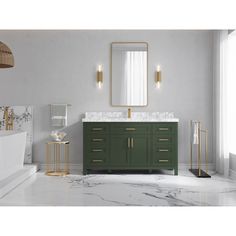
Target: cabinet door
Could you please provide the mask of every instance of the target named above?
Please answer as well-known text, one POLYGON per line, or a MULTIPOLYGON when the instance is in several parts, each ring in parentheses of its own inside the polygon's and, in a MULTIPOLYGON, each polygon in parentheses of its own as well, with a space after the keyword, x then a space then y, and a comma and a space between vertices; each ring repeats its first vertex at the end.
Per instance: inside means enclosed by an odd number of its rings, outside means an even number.
POLYGON ((111 135, 110 144, 110 160, 109 166, 117 168, 127 168, 128 166, 128 160, 130 141, 127 135, 111 135))
POLYGON ((149 140, 147 135, 143 134, 144 135, 135 135, 131 137, 131 141, 130 158, 130 167, 142 168, 147 167, 148 167, 149 159, 148 150, 149 152, 149 140))

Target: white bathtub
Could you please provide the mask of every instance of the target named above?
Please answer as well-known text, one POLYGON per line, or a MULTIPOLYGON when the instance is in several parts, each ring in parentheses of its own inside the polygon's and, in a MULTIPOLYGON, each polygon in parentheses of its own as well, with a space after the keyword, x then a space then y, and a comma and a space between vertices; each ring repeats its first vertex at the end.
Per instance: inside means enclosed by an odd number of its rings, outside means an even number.
POLYGON ((13 174, 19 170, 23 169, 26 141, 26 132, 12 131, 0 131, 0 181, 8 177, 13 174))

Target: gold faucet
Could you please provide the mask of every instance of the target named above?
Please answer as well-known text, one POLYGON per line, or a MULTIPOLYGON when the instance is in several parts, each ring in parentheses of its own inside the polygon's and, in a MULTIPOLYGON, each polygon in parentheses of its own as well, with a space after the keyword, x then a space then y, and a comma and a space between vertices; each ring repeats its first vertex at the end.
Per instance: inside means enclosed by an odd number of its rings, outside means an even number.
POLYGON ((3 118, 5 121, 5 130, 13 130, 13 125, 14 113, 12 108, 10 112, 9 111, 9 107, 5 107, 4 112, 3 118))
POLYGON ((131 118, 131 108, 128 108, 128 118, 131 118))

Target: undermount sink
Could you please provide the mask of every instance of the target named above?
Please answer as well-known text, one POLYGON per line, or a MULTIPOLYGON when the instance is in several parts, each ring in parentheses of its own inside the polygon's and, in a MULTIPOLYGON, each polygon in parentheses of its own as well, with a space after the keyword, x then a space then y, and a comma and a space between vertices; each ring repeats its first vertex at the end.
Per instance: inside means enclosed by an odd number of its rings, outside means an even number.
POLYGON ((179 119, 174 117, 174 113, 172 112, 132 112, 131 114, 131 118, 128 118, 128 113, 126 112, 86 112, 85 114, 85 118, 82 119, 82 122, 179 122, 179 119))

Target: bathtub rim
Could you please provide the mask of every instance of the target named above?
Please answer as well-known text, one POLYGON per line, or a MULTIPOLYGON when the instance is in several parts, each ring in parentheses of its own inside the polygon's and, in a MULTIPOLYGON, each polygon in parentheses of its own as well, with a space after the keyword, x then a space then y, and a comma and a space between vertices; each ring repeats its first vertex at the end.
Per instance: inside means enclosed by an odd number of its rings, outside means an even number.
POLYGON ((3 137, 13 135, 24 133, 28 133, 26 131, 22 131, 18 130, 20 131, 16 130, 0 130, 0 138, 3 137))

